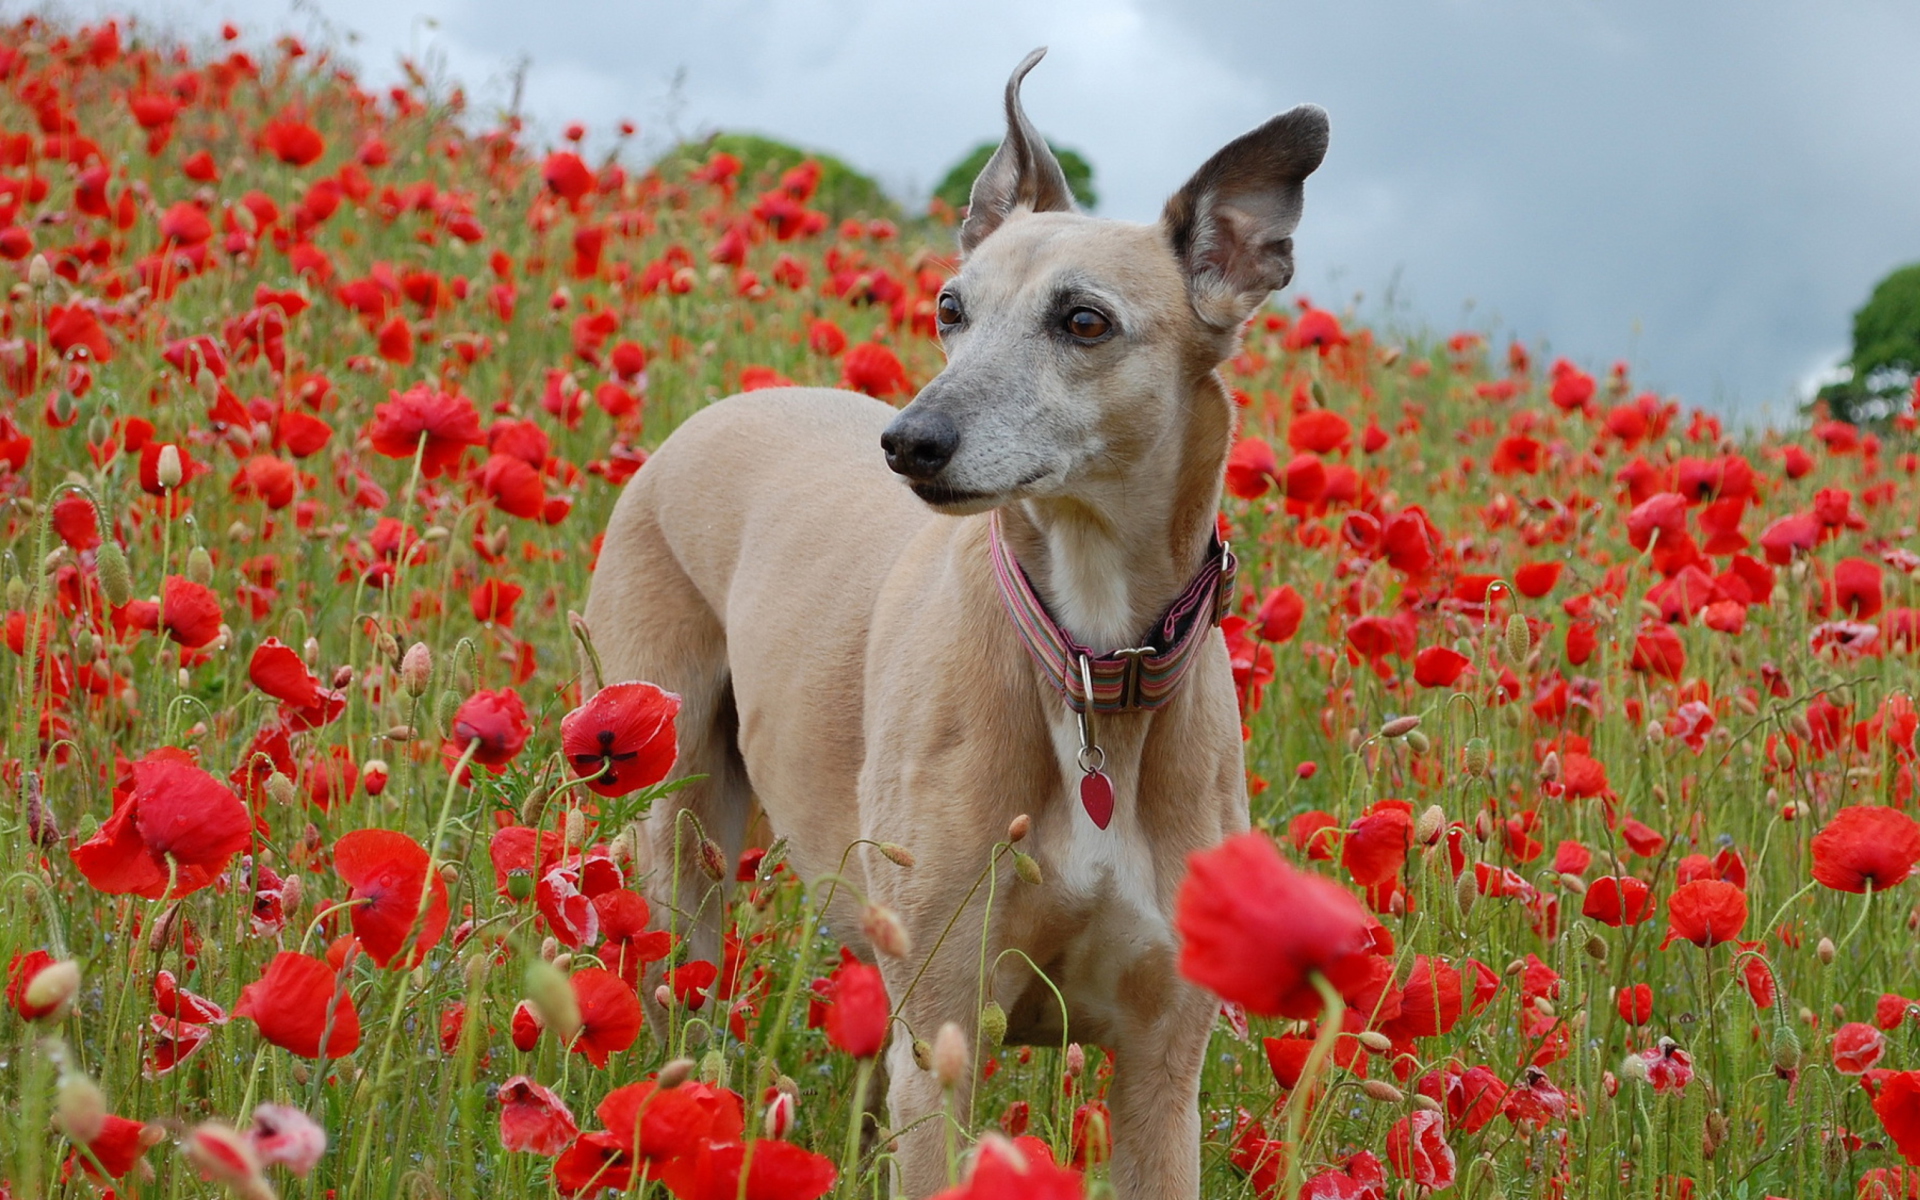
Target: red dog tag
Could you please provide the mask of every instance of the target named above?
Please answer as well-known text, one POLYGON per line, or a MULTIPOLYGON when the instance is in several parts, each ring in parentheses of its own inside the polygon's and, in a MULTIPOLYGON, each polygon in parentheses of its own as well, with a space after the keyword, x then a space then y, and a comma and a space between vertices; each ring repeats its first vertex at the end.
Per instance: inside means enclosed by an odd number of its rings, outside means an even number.
POLYGON ((1113 784, 1104 771, 1095 770, 1084 774, 1079 784, 1080 798, 1088 814, 1098 828, 1103 830, 1108 827, 1113 813, 1115 802, 1113 784))

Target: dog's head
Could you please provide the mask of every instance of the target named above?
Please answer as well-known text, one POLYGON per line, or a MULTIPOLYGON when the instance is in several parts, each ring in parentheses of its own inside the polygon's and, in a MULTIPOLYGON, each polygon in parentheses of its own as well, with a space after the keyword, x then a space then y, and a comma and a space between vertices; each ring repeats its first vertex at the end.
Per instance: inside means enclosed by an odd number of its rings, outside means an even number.
POLYGON ((1069 496, 1126 476, 1177 428, 1195 385, 1232 354, 1242 325, 1293 273, 1291 234, 1301 215, 1304 179, 1321 163, 1329 137, 1325 111, 1305 104, 1273 118, 1215 153, 1170 200, 1154 226, 1099 219, 1076 213, 1061 167, 1023 113, 1018 87, 1045 51, 1036 49, 1015 70, 1006 88, 1007 136, 973 185, 969 211, 959 233, 963 267, 938 296, 936 318, 949 363, 889 425, 881 438, 887 462, 929 505, 952 514, 980 511, 1017 499, 1069 496))

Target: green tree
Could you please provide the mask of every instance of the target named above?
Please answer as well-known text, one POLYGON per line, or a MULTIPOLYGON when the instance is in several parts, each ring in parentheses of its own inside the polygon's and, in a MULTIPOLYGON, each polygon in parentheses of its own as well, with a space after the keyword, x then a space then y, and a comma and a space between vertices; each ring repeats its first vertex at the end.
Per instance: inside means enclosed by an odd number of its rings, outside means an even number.
POLYGON ((837 158, 750 133, 722 132, 701 140, 680 143, 664 153, 656 163, 665 178, 679 180, 723 151, 741 160, 741 191, 749 195, 774 188, 784 172, 809 159, 819 164, 822 172, 812 205, 837 220, 852 217, 899 219, 901 209, 876 181, 837 158))
MULTIPOLYGON (((1000 143, 991 141, 981 143, 953 166, 934 191, 934 196, 957 212, 967 204, 973 183, 1000 143)), ((1093 167, 1086 158, 1074 150, 1060 147, 1049 142, 1075 200, 1083 207, 1091 209, 1097 205, 1093 167)))
POLYGON ((1843 367, 1847 377, 1821 389, 1816 398, 1837 418, 1857 424, 1879 423, 1894 414, 1912 393, 1916 376, 1920 376, 1920 262, 1895 269, 1876 285, 1867 301, 1853 316, 1852 353, 1843 367))

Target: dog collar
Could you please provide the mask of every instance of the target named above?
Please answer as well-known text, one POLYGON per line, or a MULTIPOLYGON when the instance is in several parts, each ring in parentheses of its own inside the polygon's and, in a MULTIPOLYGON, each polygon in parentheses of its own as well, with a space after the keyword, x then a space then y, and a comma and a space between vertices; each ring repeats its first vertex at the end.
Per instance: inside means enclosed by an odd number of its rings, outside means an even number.
POLYGON ((1099 656, 1073 639, 1052 616, 1005 542, 998 509, 989 514, 989 547, 1000 597, 1028 653, 1042 673, 1076 714, 1156 710, 1168 702, 1193 662, 1206 635, 1230 610, 1237 560, 1215 531, 1210 540, 1207 556, 1183 592, 1134 646, 1099 656))

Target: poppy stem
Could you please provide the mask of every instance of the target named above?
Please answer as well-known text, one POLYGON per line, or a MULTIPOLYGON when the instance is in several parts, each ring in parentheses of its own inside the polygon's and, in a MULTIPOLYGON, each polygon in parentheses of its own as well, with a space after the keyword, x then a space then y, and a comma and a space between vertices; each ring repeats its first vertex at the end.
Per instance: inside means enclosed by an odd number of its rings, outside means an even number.
POLYGON ((1864 882, 1863 900, 1859 914, 1840 943, 1839 949, 1844 950, 1858 933, 1866 921, 1869 914, 1874 893, 1872 880, 1867 878, 1864 882))
POLYGON ((1325 1004, 1320 1027, 1303 1069, 1298 1083, 1288 1100, 1286 1112, 1287 1183, 1281 1195, 1293 1196, 1299 1193, 1303 1180, 1307 1146, 1301 1145, 1301 1133, 1310 1096, 1342 1030, 1346 1002, 1324 974, 1316 970, 1308 976, 1325 1004))
POLYGON ((841 1178, 854 1180, 859 1160, 861 1135, 864 1122, 867 1096, 876 1060, 872 1057, 862 1057, 858 1063, 855 1084, 852 1096, 846 1147, 843 1157, 841 1178))

